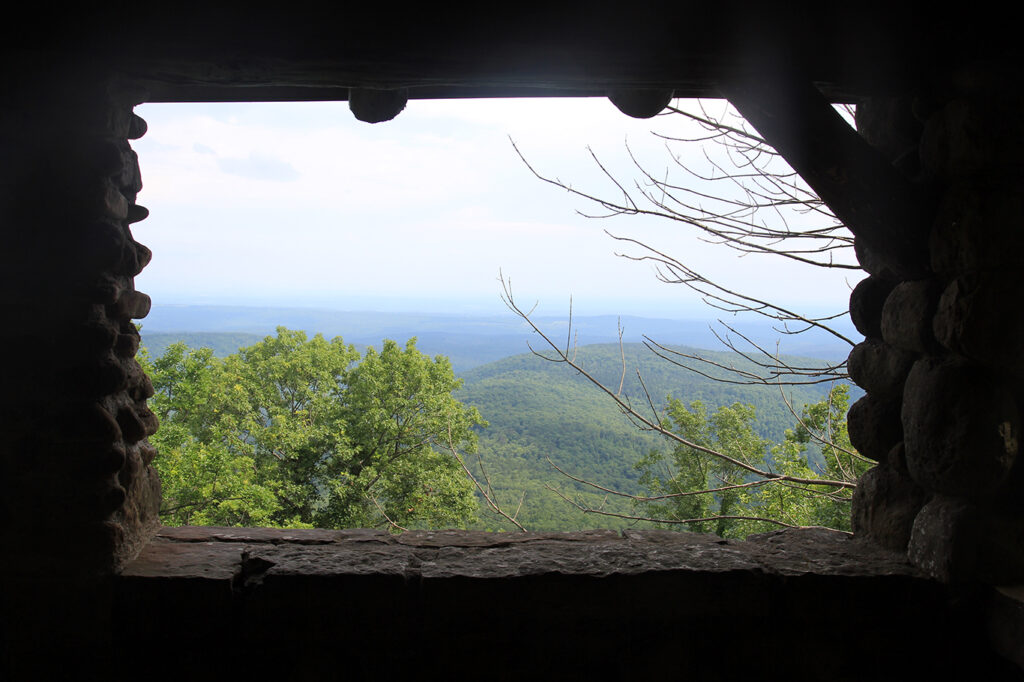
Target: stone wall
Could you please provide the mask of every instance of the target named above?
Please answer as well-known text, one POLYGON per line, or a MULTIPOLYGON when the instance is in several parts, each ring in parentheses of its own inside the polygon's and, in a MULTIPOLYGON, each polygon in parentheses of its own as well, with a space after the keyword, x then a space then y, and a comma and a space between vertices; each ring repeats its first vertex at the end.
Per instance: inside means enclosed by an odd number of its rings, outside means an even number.
POLYGON ((858 256, 869 277, 858 284, 851 295, 850 310, 855 325, 867 338, 849 354, 849 374, 868 393, 850 409, 849 430, 854 446, 879 463, 862 477, 854 501, 854 531, 893 549, 907 549, 912 562, 944 582, 976 579, 997 583, 1024 581, 1024 467, 1018 457, 1024 389, 1024 320, 1018 308, 1024 295, 1024 200, 1021 195, 1024 134, 1019 115, 1020 97, 1007 98, 1007 77, 991 66, 964 67, 908 96, 871 99, 858 107, 857 122, 861 134, 927 193, 934 216, 917 240, 917 260, 928 265, 891 268, 893 254, 878 254, 858 243, 858 256))
POLYGON ((130 225, 145 218, 148 211, 134 202, 142 185, 137 158, 128 141, 146 133, 146 123, 131 112, 143 95, 82 69, 63 66, 57 79, 42 67, 22 73, 5 94, 0 133, 5 162, 0 177, 0 219, 4 227, 0 263, 0 316, 3 320, 0 407, 0 525, 4 545, 18 560, 3 562, 4 575, 90 575, 113 571, 137 553, 156 528, 160 484, 150 463, 155 453, 145 439, 157 429, 157 419, 145 404, 154 389, 134 358, 140 341, 133 321, 148 314, 150 298, 134 289, 133 278, 149 263, 151 252, 132 238, 130 225))
MULTIPOLYGON (((899 257, 857 246, 867 277, 852 293, 850 314, 867 339, 850 354, 850 373, 868 393, 850 412, 850 434, 859 450, 879 463, 863 477, 853 505, 856 533, 896 552, 885 560, 894 572, 872 574, 862 563, 879 550, 843 538, 852 555, 849 573, 823 545, 765 539, 741 546, 712 538, 650 535, 585 542, 569 537, 538 543, 536 552, 506 552, 507 539, 449 538, 439 544, 421 537, 403 550, 384 535, 366 545, 257 531, 241 539, 195 530, 151 544, 150 565, 118 574, 156 532, 160 491, 146 437, 158 427, 145 402, 153 390, 134 359, 139 339, 132 321, 146 316, 150 300, 133 286, 151 253, 132 238, 131 225, 147 215, 134 201, 142 180, 130 141, 145 133, 145 123, 131 112, 144 95, 78 63, 11 67, 0 117, 0 221, 4 243, 0 251, 0 531, 5 553, 0 594, 0 678, 41 679, 40 670, 87 677, 94 673, 140 669, 152 676, 266 674, 268 667, 299 679, 322 679, 341 669, 412 674, 442 669, 490 670, 497 678, 556 672, 720 679, 723 674, 793 673, 794 663, 778 655, 802 632, 818 655, 797 677, 861 680, 959 672, 1011 679, 1017 673, 991 654, 982 626, 988 593, 976 583, 945 589, 903 564, 903 552, 926 574, 945 581, 1024 581, 1024 468, 1018 456, 1022 404, 1021 235, 1022 130, 1012 89, 993 68, 963 70, 907 96, 872 99, 858 109, 860 132, 919 186, 929 188, 934 219, 899 257), (542 550, 543 568, 488 574, 484 567, 519 565, 542 550), (757 614, 770 614, 767 632, 739 628, 757 614), (758 542, 770 550, 772 561, 753 556, 758 542), (890 267, 908 252, 914 263, 890 267)), ((1008 597, 990 630, 1001 654, 1020 664, 1021 599, 1008 597)))

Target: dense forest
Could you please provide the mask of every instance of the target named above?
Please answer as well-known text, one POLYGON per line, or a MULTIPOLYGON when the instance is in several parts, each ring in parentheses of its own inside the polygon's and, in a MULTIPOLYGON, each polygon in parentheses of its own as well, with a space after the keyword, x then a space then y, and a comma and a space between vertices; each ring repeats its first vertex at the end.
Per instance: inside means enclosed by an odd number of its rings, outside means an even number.
MULTIPOLYGON (((144 339, 153 346, 144 358, 157 390, 153 403, 164 424, 156 437, 165 488, 165 522, 274 525, 390 525, 395 528, 451 525, 505 531, 514 526, 483 503, 489 498, 530 531, 651 525, 631 517, 667 519, 682 514, 722 514, 723 505, 766 506, 765 500, 719 494, 678 499, 682 506, 627 497, 692 488, 747 481, 750 475, 739 469, 725 471, 662 435, 638 429, 604 393, 573 369, 526 352, 472 368, 456 378, 446 358, 424 356, 411 340, 403 352, 393 341, 373 350, 280 329, 277 335, 241 348, 254 334, 198 334, 144 339), (422 432, 414 434, 382 426, 424 411, 393 391, 401 384, 420 386, 448 416, 457 415, 459 433, 455 443, 439 419, 427 415, 422 432), (439 508, 444 497, 465 510, 468 481, 448 452, 459 455, 477 483, 478 513, 452 514, 439 508), (402 462, 423 485, 415 491, 385 472, 385 462, 402 462), (224 479, 196 492, 202 474, 224 479), (379 408, 380 425, 365 417, 371 404, 379 408), (240 498, 262 507, 254 513, 240 510, 240 498), (186 470, 195 457, 205 458, 202 470, 186 470), (376 362, 372 382, 359 367, 376 362), (316 381, 300 376, 316 367, 316 381), (182 403, 184 394, 203 405, 182 403), (293 397, 303 392, 308 405, 293 397)), ((709 447, 727 450, 742 441, 745 457, 813 477, 826 474, 828 447, 814 441, 786 401, 799 413, 807 406, 826 405, 838 424, 846 412, 847 388, 821 385, 789 387, 755 386, 724 383, 663 361, 641 344, 602 344, 579 347, 575 360, 595 378, 623 394, 630 403, 650 411, 652 405, 665 426, 709 447)), ((835 499, 838 516, 804 510, 793 524, 818 523, 844 527, 844 499, 835 499)), ((748 363, 739 354, 676 348, 726 367, 748 363)), ((692 528, 729 534, 756 528, 693 523, 692 528)), ((786 514, 800 507, 789 500, 786 514)))
MULTIPOLYGON (((479 430, 480 452, 496 492, 506 506, 517 507, 522 497, 521 522, 532 530, 631 526, 631 521, 584 512, 563 500, 555 490, 609 511, 630 512, 632 501, 605 495, 594 488, 574 482, 552 467, 548 460, 570 475, 622 492, 642 493, 640 461, 653 450, 672 451, 672 445, 662 436, 638 429, 607 396, 565 364, 546 362, 530 352, 506 358, 463 373, 464 386, 455 396, 478 409, 489 425, 479 430)), ((782 441, 797 422, 786 401, 799 411, 806 405, 820 402, 830 389, 828 384, 784 388, 787 397, 784 401, 779 386, 752 386, 723 383, 661 360, 641 344, 602 344, 579 347, 575 358, 591 375, 616 390, 622 380, 624 393, 634 405, 644 405, 647 399, 637 373, 660 411, 670 396, 688 405, 697 401, 712 411, 737 404, 753 406, 751 427, 758 436, 773 444, 782 441)), ((727 366, 750 369, 751 363, 736 354, 675 347, 727 366)), ((806 452, 814 466, 823 466, 820 448, 810 447, 806 452)), ((783 358, 792 362, 824 362, 805 359, 783 358)))

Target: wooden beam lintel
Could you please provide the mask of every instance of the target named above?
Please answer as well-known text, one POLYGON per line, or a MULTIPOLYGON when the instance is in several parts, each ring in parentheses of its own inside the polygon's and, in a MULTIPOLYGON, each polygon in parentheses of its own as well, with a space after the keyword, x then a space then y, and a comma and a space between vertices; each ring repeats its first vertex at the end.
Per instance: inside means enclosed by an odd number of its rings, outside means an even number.
POLYGON ((902 279, 918 279, 928 274, 927 236, 934 206, 925 189, 911 182, 849 125, 811 82, 789 73, 782 75, 764 72, 763 77, 723 88, 723 93, 769 144, 775 148, 832 210, 862 244, 872 251, 879 260, 902 279))

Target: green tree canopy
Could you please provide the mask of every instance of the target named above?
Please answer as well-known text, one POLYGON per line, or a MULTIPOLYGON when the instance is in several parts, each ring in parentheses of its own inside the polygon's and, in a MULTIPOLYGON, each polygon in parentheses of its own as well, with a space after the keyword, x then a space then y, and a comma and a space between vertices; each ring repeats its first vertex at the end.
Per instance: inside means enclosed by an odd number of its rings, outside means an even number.
POLYGON ((219 361, 209 349, 190 350, 176 343, 151 362, 143 358, 157 391, 150 404, 161 419, 161 428, 151 439, 161 453, 155 462, 164 488, 163 522, 228 525, 347 527, 463 525, 474 520, 477 507, 472 485, 447 449, 448 443, 471 453, 476 446, 475 426, 485 424, 475 408, 466 408, 451 395, 461 385, 444 356, 430 358, 417 351, 414 338, 403 347, 386 339, 379 352, 369 348, 362 358, 352 345, 279 327, 276 334, 219 361))
POLYGON ((739 537, 783 526, 818 526, 849 531, 852 487, 837 487, 825 481, 854 483, 871 463, 852 448, 846 429, 849 386, 837 383, 821 401, 805 407, 781 442, 774 444, 756 435, 754 407, 738 403, 721 407, 711 415, 699 400, 687 406, 670 396, 663 427, 698 447, 676 444, 668 454, 654 450, 637 463, 647 494, 634 499, 640 516, 701 532, 714 532, 725 537, 739 537), (753 476, 750 471, 708 450, 770 473, 768 477, 753 476))

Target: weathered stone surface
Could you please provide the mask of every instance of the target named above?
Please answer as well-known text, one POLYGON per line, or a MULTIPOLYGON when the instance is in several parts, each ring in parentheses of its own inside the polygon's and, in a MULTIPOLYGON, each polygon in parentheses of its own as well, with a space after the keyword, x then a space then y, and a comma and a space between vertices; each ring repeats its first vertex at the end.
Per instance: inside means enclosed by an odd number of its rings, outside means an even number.
POLYGON ((1024 214, 1024 184, 1016 174, 994 180, 959 182, 948 189, 940 204, 929 240, 929 248, 932 270, 948 277, 981 271, 1004 270, 1016 274, 1024 265, 1024 232, 1019 227, 1024 214))
POLYGON ((91 448, 86 452, 80 452, 79 458, 72 467, 73 471, 84 476, 93 476, 116 473, 125 465, 125 447, 123 443, 117 442, 105 447, 97 447, 91 448))
POLYGON ((978 173, 985 169, 993 170, 1000 167, 1015 166, 1024 155, 1024 137, 1019 119, 1011 113, 1016 110, 1016 103, 1010 106, 993 98, 965 98, 951 101, 942 109, 931 116, 925 126, 920 145, 921 162, 927 170, 948 177, 978 173))
POLYGON ((85 223, 68 237, 67 250, 64 255, 68 262, 68 266, 94 275, 98 272, 108 272, 121 262, 126 242, 126 238, 120 225, 110 221, 98 220, 97 221, 85 223))
POLYGON ((128 375, 122 365, 111 357, 105 357, 94 363, 70 368, 59 373, 58 378, 81 396, 96 399, 121 390, 127 385, 128 375))
MULTIPOLYGON (((115 342, 117 331, 115 326, 107 321, 99 320, 93 320, 84 324, 76 325, 63 336, 61 347, 61 358, 68 366, 89 362, 102 362, 109 354, 115 342)), ((52 343, 52 339, 40 339, 34 343, 23 345, 20 350, 33 347, 37 348, 48 341, 52 343)))
POLYGON ((377 123, 392 120, 405 108, 408 102, 408 91, 404 89, 389 90, 385 89, 351 88, 349 92, 349 107, 354 116, 361 121, 369 123, 377 123))
POLYGON ((856 401, 850 408, 848 415, 848 431, 851 443, 858 452, 864 456, 876 461, 884 460, 892 448, 903 439, 900 403, 898 399, 877 398, 870 394, 856 401))
POLYGON ((932 323, 941 290, 937 282, 933 280, 919 280, 899 283, 892 291, 886 299, 882 310, 881 327, 882 338, 891 346, 913 352, 924 354, 934 352, 939 348, 932 331, 932 323))
POLYGON ((132 113, 130 117, 129 127, 126 133, 126 138, 130 140, 138 139, 145 135, 148 129, 148 126, 145 120, 136 114, 132 113))
POLYGON ((106 183, 103 188, 102 200, 98 208, 100 217, 110 218, 119 220, 127 217, 128 207, 128 201, 118 188, 110 183, 106 183))
POLYGON ((124 160, 121 149, 114 140, 103 137, 87 137, 82 139, 78 145, 69 145, 64 149, 67 156, 68 166, 77 170, 87 176, 97 175, 110 177, 120 174, 124 168, 124 160))
POLYGON ((930 490, 971 499, 982 499, 990 495, 1006 477, 1017 456, 1020 436, 1020 413, 1012 392, 1000 377, 978 366, 957 361, 928 358, 917 361, 909 374, 904 393, 902 415, 907 464, 913 478, 930 490))
POLYGON ((668 531, 586 531, 567 533, 490 533, 467 531, 414 531, 395 535, 373 530, 296 530, 182 527, 161 529, 137 560, 125 567, 124 577, 209 576, 209 567, 193 561, 184 547, 197 547, 197 553, 219 564, 215 570, 224 580, 239 572, 243 553, 251 560, 260 559, 267 576, 395 575, 406 579, 467 577, 489 579, 551 574, 606 576, 678 571, 723 573, 742 571, 783 576, 819 575, 823 576, 916 575, 900 555, 851 538, 843 533, 821 530, 787 530, 752 536, 746 541, 726 540, 716 536, 668 531), (216 545, 232 548, 222 552, 216 545))
POLYGON ((857 284, 850 296, 850 313, 851 319, 858 331, 866 337, 882 338, 881 324, 883 307, 889 295, 895 286, 894 282, 871 276, 857 284))
POLYGON ((137 291, 126 291, 118 300, 115 308, 112 312, 112 317, 127 319, 143 319, 149 314, 152 303, 150 297, 144 293, 137 291))
POLYGON ((133 151, 126 140, 121 151, 122 157, 120 173, 114 179, 121 191, 130 202, 134 202, 136 196, 143 186, 141 176, 141 171, 139 166, 137 153, 133 151))
POLYGON ((129 240, 129 244, 123 253, 123 259, 121 265, 122 272, 132 277, 136 276, 150 263, 153 254, 149 248, 137 242, 129 240))
POLYGON ((975 575, 980 526, 976 509, 969 503, 961 499, 940 496, 933 499, 921 509, 914 522, 908 549, 909 560, 928 575, 943 582, 957 582, 972 579, 975 575))
POLYGON ((149 465, 156 457, 159 453, 155 446, 154 446, 146 440, 143 440, 133 446, 137 448, 141 460, 144 465, 149 465))
POLYGON ((149 215, 149 211, 146 207, 136 204, 132 204, 129 208, 128 214, 125 220, 126 223, 133 224, 145 220, 149 215))
POLYGON ((999 371, 1021 372, 1024 368, 1024 316, 1011 313, 1006 306, 1024 298, 1024 281, 1017 272, 1012 276, 961 276, 950 282, 941 296, 933 322, 934 337, 947 349, 999 371))
POLYGON ((139 334, 121 333, 116 335, 116 340, 113 349, 116 355, 121 358, 134 358, 138 351, 141 340, 139 334))
POLYGON ((90 285, 81 287, 82 295, 92 301, 105 305, 111 305, 117 302, 124 293, 126 288, 126 283, 124 278, 108 274, 95 279, 90 285))
POLYGON ((92 442, 105 444, 117 442, 121 437, 121 432, 117 422, 111 414, 97 403, 88 403, 81 405, 71 405, 67 407, 57 420, 53 430, 58 440, 69 442, 92 442))
POLYGON ((158 424, 157 417, 144 403, 123 406, 118 412, 117 421, 120 427, 125 441, 130 444, 140 441, 147 436, 155 433, 158 424))
POLYGON ((927 493, 907 475, 901 473, 886 462, 870 469, 858 479, 858 485, 854 493, 852 505, 853 531, 858 536, 863 536, 889 549, 902 551, 906 549, 915 519, 928 497, 927 493))
POLYGON ((893 283, 897 282, 901 280, 900 274, 890 267, 886 260, 882 258, 873 250, 869 247, 865 245, 864 240, 854 237, 854 249, 857 260, 863 270, 872 276, 893 283))
POLYGON ((856 124, 858 132, 873 146, 877 149, 899 169, 910 177, 916 176, 920 170, 919 141, 923 128, 923 123, 914 116, 911 96, 901 97, 875 97, 867 98, 858 103, 856 110, 856 124))
POLYGON ((976 505, 959 498, 937 496, 926 505, 915 520, 909 550, 909 557, 912 562, 930 576, 944 582, 956 582, 979 580, 992 584, 1020 584, 1024 579, 1024 519, 1002 515, 983 505, 976 505))
MULTIPOLYGON (((392 536, 378 531, 327 531, 182 528, 165 530, 114 580, 118 606, 116 622, 129 651, 136 642, 159 640, 165 632, 180 632, 176 645, 195 654, 205 667, 217 651, 241 648, 265 653, 258 666, 264 671, 284 656, 280 670, 300 679, 317 679, 383 642, 412 661, 389 661, 389 668, 420 669, 424 660, 461 678, 486 665, 499 665, 504 677, 529 678, 528 670, 552 671, 568 656, 576 673, 587 663, 575 658, 583 646, 586 660, 598 660, 593 676, 631 679, 649 655, 655 658, 643 677, 665 670, 658 652, 671 651, 673 669, 700 670, 697 680, 720 677, 722 656, 731 650, 730 671, 763 669, 764 661, 802 623, 823 669, 822 679, 878 678, 846 663, 846 653, 870 644, 873 651, 889 651, 884 643, 899 639, 891 660, 900 662, 908 639, 935 642, 934 635, 958 641, 962 651, 959 629, 951 634, 944 590, 911 567, 902 555, 838 533, 823 531, 783 531, 750 537, 746 542, 668 531, 570 533, 494 534, 447 531, 392 536), (736 654, 734 638, 705 640, 701 634, 724 626, 752 610, 771 613, 774 626, 736 654), (343 655, 306 676, 294 674, 298 659, 317 661, 341 648, 343 655), (444 644, 455 630, 468 647, 453 660, 444 644), (515 632, 516 647, 494 640, 495 632, 515 632), (464 627, 499 617, 501 626, 464 627), (627 663, 615 663, 625 652, 632 652, 627 663), (711 652, 714 665, 699 666, 711 652), (917 623, 908 633, 905 622, 917 623)), ((870 662, 869 670, 880 670, 876 657, 852 657, 870 662)), ((364 670, 370 678, 379 665, 375 663, 364 670)))
POLYGON ((1024 670, 1024 585, 1002 586, 993 591, 986 624, 988 633, 992 639, 993 646, 999 654, 1024 670))
POLYGON ((997 585, 1024 585, 1024 521, 1019 512, 1012 516, 1000 514, 989 508, 984 508, 981 517, 981 533, 978 544, 977 577, 987 583, 997 585))
POLYGON ((848 371, 852 380, 878 399, 901 398, 905 380, 916 357, 913 353, 893 347, 877 339, 867 339, 852 349, 848 359, 848 371))
POLYGON ((136 361, 130 361, 125 363, 129 379, 128 389, 129 397, 137 403, 141 403, 154 395, 155 391, 151 380, 142 370, 141 366, 136 361))
POLYGON ((621 90, 610 92, 608 96, 613 105, 629 117, 644 119, 651 118, 659 114, 670 104, 674 94, 672 90, 634 90, 621 90))
POLYGON ((117 415, 117 422, 123 435, 124 441, 130 444, 137 442, 147 436, 146 427, 133 408, 125 406, 120 409, 117 415))

